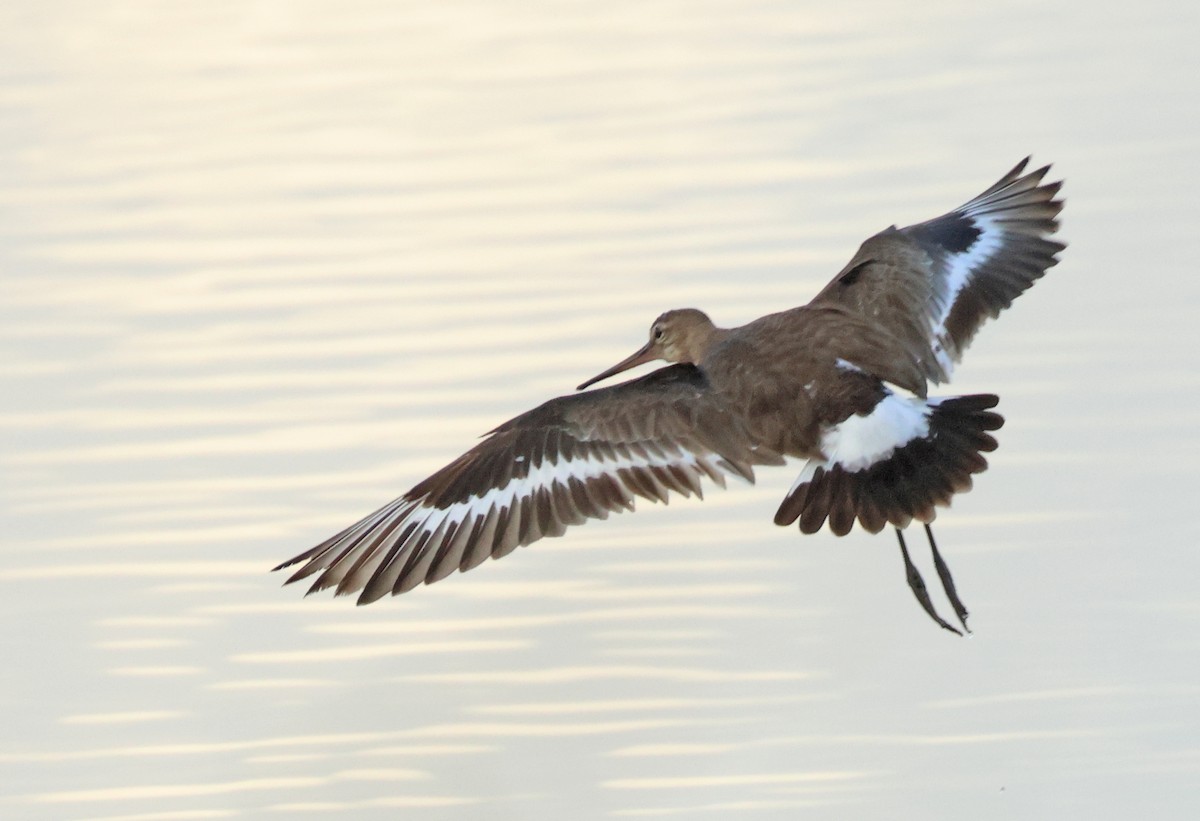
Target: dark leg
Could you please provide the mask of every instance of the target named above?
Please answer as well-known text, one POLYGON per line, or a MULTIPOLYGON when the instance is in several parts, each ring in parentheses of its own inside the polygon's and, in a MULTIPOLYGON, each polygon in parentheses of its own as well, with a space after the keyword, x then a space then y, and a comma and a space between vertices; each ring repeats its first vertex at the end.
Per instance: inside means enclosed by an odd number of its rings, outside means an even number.
POLYGON ((895 528, 905 565, 907 580, 912 591, 926 613, 943 628, 962 636, 961 632, 939 616, 933 606, 923 580, 916 567, 911 561, 901 529, 895 528))
POLYGON ((925 524, 924 528, 928 538, 936 568, 945 592, 955 611, 957 617, 966 632, 971 633, 965 622, 969 612, 958 597, 950 570, 940 555, 929 524, 925 524))

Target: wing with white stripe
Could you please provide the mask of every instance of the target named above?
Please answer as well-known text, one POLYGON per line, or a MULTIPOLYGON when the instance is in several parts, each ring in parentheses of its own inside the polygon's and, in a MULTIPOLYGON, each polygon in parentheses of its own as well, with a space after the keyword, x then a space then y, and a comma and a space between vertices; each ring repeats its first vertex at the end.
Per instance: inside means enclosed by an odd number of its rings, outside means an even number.
POLYGON ((1025 174, 1028 157, 995 184, 968 203, 936 219, 901 229, 891 228, 867 240, 849 263, 812 302, 834 302, 861 312, 883 325, 920 360, 928 378, 937 383, 948 380, 954 367, 984 321, 997 316, 1059 260, 1055 257, 1066 245, 1048 238, 1058 230, 1063 201, 1056 198, 1062 182, 1041 184, 1050 166, 1025 174))
POLYGON ((783 462, 776 454, 752 447, 740 421, 713 396, 701 371, 691 365, 673 365, 639 379, 608 388, 557 398, 498 427, 474 448, 375 513, 277 568, 303 563, 288 583, 320 573, 309 592, 335 587, 338 596, 360 590, 360 605, 475 567, 488 557, 498 558, 543 537, 561 535, 567 527, 634 507, 635 496, 666 503, 670 492, 701 495, 701 479, 706 477, 723 485, 726 471, 753 481, 752 465, 783 462))

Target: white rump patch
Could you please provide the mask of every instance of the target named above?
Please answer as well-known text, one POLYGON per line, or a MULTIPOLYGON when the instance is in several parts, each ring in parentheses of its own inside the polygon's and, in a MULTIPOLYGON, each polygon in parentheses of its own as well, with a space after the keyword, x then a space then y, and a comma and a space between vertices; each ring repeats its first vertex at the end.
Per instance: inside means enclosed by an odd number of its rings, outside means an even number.
POLYGON ((889 457, 898 448, 917 438, 928 436, 930 409, 924 399, 888 393, 867 415, 854 415, 827 430, 822 437, 821 447, 829 465, 838 465, 851 472, 865 469, 889 457))
POLYGON ((852 415, 842 422, 827 429, 821 437, 821 449, 826 459, 811 458, 789 491, 789 495, 811 479, 818 467, 839 466, 849 472, 861 471, 887 459, 897 450, 913 440, 928 437, 930 428, 928 421, 934 405, 923 398, 899 395, 889 392, 869 414, 852 415))

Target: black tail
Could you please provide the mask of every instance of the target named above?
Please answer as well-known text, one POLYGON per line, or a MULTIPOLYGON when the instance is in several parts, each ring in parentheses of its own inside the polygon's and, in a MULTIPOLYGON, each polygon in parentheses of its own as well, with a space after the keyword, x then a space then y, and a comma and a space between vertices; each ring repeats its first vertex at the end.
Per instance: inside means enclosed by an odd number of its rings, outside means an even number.
POLYGON ((856 519, 867 532, 878 533, 889 523, 902 529, 914 519, 927 523, 935 519, 935 505, 948 506, 954 494, 967 491, 972 487, 972 475, 984 471, 988 465, 983 453, 995 450, 998 442, 988 433, 1002 427, 1004 419, 992 409, 999 403, 996 395, 985 394, 925 400, 929 411, 928 434, 900 445, 884 458, 860 470, 851 471, 834 462, 810 463, 782 504, 774 520, 784 526, 799 518, 801 532, 816 533, 828 519, 831 532, 840 536, 850 532, 856 519))

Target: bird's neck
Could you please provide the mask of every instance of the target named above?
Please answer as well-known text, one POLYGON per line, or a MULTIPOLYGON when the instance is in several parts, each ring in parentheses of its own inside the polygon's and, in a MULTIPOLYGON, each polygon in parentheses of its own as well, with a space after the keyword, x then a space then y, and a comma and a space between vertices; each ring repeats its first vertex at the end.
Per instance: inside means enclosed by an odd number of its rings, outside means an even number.
POLYGON ((689 336, 688 343, 688 361, 698 364, 704 361, 711 351, 727 338, 732 330, 718 327, 710 322, 695 328, 689 336))

